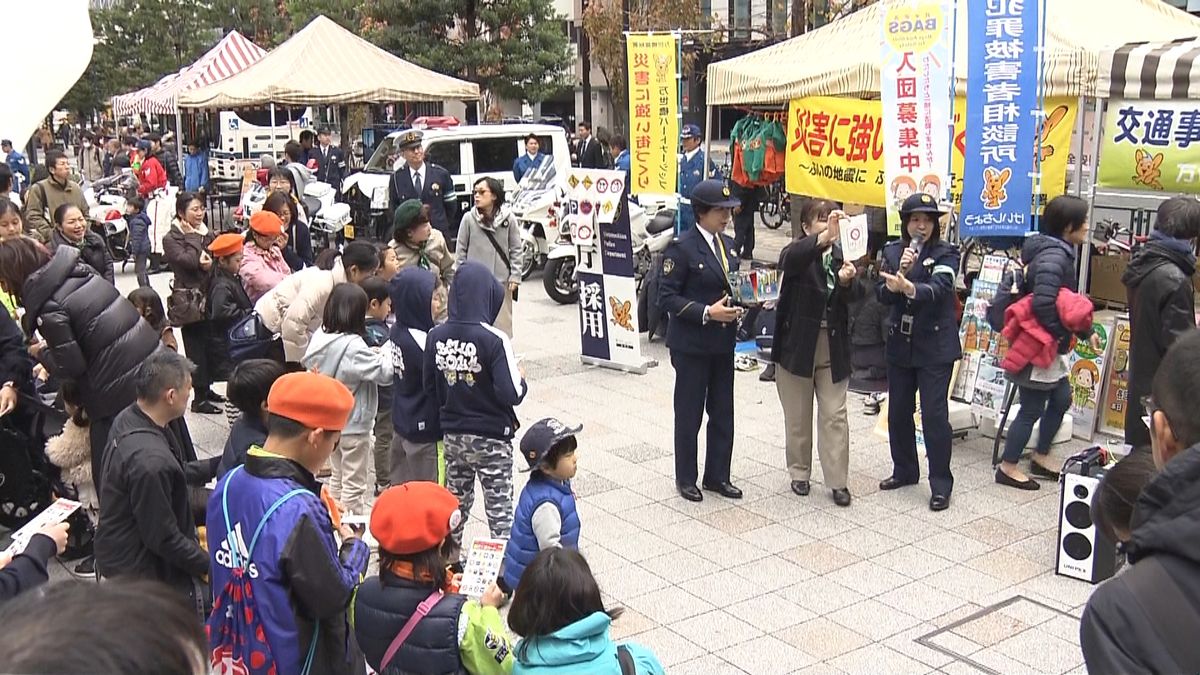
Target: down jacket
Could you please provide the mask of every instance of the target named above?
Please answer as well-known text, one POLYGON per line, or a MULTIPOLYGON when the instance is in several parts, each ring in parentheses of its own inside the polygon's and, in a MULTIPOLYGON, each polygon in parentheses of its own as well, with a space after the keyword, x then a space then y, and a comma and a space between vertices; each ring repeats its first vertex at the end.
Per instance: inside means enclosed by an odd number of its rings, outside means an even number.
POLYGON ((312 335, 321 324, 325 304, 335 285, 347 281, 342 261, 338 258, 332 270, 327 271, 312 267, 290 275, 256 302, 255 309, 268 329, 282 335, 286 361, 299 363, 305 354, 312 335))
POLYGON ((252 241, 248 240, 243 248, 243 256, 239 271, 239 275, 251 302, 256 302, 293 272, 280 250, 274 246, 265 251, 252 241))
POLYGON ((60 379, 74 380, 79 388, 82 406, 92 419, 108 418, 115 415, 135 400, 135 375, 140 365, 160 344, 159 336, 112 284, 103 279, 81 260, 78 249, 63 246, 57 249, 49 263, 32 274, 24 284, 21 294, 27 311, 23 320, 27 335, 39 331, 48 346, 39 356, 51 374, 60 379))
MULTIPOLYGON (((1044 326, 1036 315, 1033 296, 1027 295, 1005 309, 1003 334, 1011 345, 1000 365, 1009 373, 1018 373, 1030 365, 1042 368, 1050 366, 1059 350, 1058 341, 1044 326)), ((1093 305, 1087 297, 1062 287, 1057 294, 1055 315, 1065 329, 1078 334, 1091 330, 1093 318, 1093 305)))
POLYGON ((1037 321, 1058 343, 1057 353, 1066 354, 1070 349, 1073 332, 1083 339, 1089 338, 1093 331, 1090 322, 1084 330, 1074 331, 1063 325, 1058 306, 1061 289, 1077 292, 1076 259, 1074 247, 1062 239, 1041 233, 1029 237, 1022 246, 1021 259, 1028 266, 1024 275, 1032 297, 1032 312, 1037 321))

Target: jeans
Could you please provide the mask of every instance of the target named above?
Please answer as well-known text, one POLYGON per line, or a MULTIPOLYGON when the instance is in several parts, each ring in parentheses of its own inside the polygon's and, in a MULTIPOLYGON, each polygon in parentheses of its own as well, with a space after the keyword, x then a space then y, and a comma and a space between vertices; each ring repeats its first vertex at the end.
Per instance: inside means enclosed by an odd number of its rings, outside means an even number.
POLYGON ((1071 405, 1071 390, 1068 378, 1064 377, 1050 389, 1037 389, 1026 387, 1019 387, 1020 409, 1008 428, 1002 460, 1007 463, 1016 464, 1031 436, 1034 424, 1040 419, 1039 433, 1035 449, 1036 454, 1047 455, 1054 437, 1061 426, 1063 417, 1071 405))
POLYGON ((146 287, 150 287, 150 283, 148 271, 148 262, 149 258, 148 254, 135 254, 135 272, 139 288, 146 287))

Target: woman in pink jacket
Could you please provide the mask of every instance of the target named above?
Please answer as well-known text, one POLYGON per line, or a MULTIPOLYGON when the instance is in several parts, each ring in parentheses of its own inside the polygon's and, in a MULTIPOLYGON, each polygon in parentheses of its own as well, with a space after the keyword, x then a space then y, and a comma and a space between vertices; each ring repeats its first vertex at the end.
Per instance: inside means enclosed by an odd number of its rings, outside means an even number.
POLYGON ((291 273, 291 269, 283 257, 282 249, 286 244, 283 221, 274 212, 262 210, 252 215, 240 266, 239 274, 251 302, 255 302, 291 273))

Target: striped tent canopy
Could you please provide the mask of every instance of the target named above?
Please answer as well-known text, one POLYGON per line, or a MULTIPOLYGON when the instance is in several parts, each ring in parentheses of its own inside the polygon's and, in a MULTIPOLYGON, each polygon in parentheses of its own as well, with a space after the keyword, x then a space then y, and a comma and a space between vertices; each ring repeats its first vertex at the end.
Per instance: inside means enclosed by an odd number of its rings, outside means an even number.
POLYGON ((256 64, 229 78, 208 86, 186 91, 179 96, 179 106, 201 108, 231 108, 272 104, 293 105, 321 105, 401 101, 476 100, 480 97, 478 85, 425 69, 403 60, 356 35, 325 16, 317 16, 306 26, 256 64))
POLYGON ((1142 42, 1125 44, 1102 55, 1097 85, 1099 95, 1125 99, 1200 99, 1200 38, 1192 37, 1166 42, 1142 42))
POLYGON ((176 111, 177 97, 182 92, 216 83, 237 74, 262 59, 268 53, 235 30, 229 33, 211 49, 191 65, 165 76, 153 85, 129 94, 114 97, 112 104, 114 113, 118 115, 145 113, 171 114, 176 111))
MULTIPOLYGON (((709 105, 780 105, 794 98, 816 95, 874 98, 878 96, 882 45, 881 28, 883 14, 892 6, 910 4, 912 0, 883 0, 814 31, 742 56, 710 64, 707 70, 707 93, 709 105)), ((1159 0, 1047 0, 1045 84, 1047 96, 1107 96, 1096 89, 1103 51, 1132 40, 1171 39, 1200 36, 1200 19, 1159 0)), ((984 5, 978 0, 958 0, 955 53, 956 91, 965 95, 967 68, 966 11, 984 5)))

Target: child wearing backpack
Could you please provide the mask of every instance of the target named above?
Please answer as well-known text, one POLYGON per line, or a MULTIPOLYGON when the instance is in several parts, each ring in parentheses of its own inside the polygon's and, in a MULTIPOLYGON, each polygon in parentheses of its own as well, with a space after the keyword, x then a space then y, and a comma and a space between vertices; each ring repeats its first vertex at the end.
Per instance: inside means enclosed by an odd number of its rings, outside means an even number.
POLYGON ((584 557, 577 550, 555 547, 540 552, 525 570, 519 592, 515 595, 508 616, 509 627, 523 638, 516 645, 513 675, 661 675, 665 670, 651 651, 640 645, 630 643, 619 645, 610 637, 611 622, 623 613, 620 609, 606 609, 597 583, 584 557))
POLYGON ((379 574, 366 579, 356 591, 350 614, 357 642, 373 670, 386 675, 402 673, 428 675, 465 672, 474 675, 508 674, 513 669, 512 647, 498 610, 504 596, 493 582, 477 602, 457 593, 457 577, 448 574, 446 553, 453 545, 448 536, 461 517, 458 500, 444 488, 429 482, 418 481, 388 488, 378 497, 370 518, 371 535, 379 542, 379 574))

